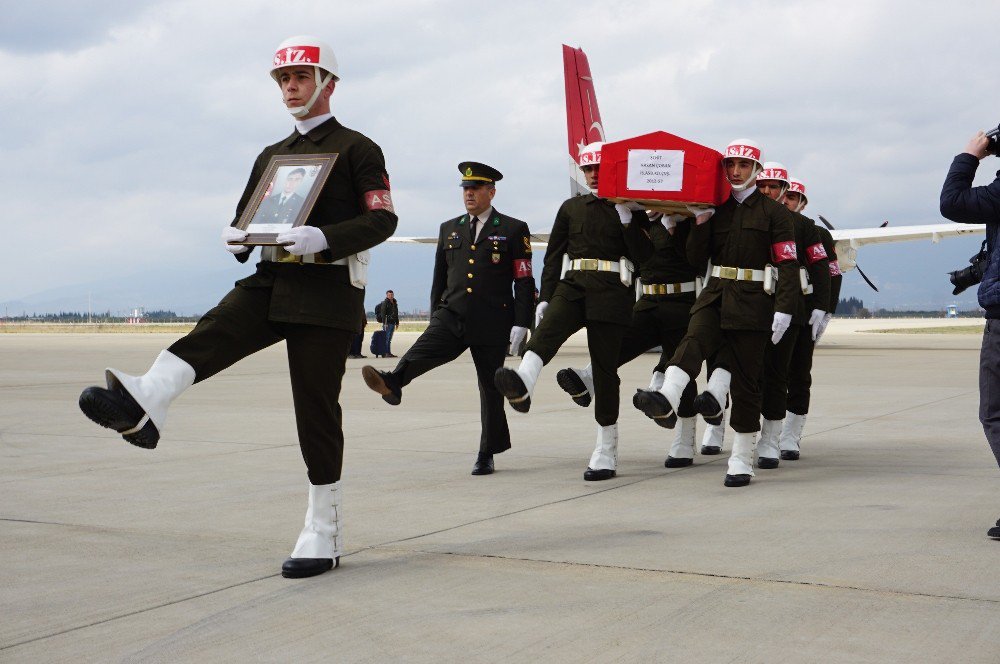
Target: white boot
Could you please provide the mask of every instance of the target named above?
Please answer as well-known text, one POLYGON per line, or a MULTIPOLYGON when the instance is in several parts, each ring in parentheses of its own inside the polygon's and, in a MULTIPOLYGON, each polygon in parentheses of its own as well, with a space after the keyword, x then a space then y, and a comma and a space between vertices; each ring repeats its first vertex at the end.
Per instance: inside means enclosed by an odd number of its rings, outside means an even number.
POLYGON ((578 405, 585 407, 590 405, 594 391, 592 365, 588 365, 581 369, 571 368, 563 369, 557 372, 557 383, 572 399, 578 405))
POLYGON ((654 371, 652 375, 650 383, 648 389, 654 391, 659 391, 664 383, 665 375, 663 372, 658 371, 654 371))
POLYGON ((787 410, 783 426, 780 435, 779 444, 781 459, 790 460, 798 460, 800 456, 800 442, 806 420, 806 415, 800 415, 787 410))
POLYGON ((669 366, 665 372, 662 385, 657 390, 659 393, 666 397, 675 413, 678 409, 683 391, 690 381, 688 374, 677 366, 669 366))
POLYGON ((543 365, 542 359, 534 351, 526 351, 517 369, 513 370, 505 367, 500 367, 495 374, 495 383, 498 390, 508 401, 513 409, 526 414, 530 408, 532 395, 543 365))
POLYGON ((668 366, 662 384, 657 390, 638 390, 633 397, 633 405, 662 427, 673 429, 677 420, 676 412, 684 389, 690 381, 690 377, 683 370, 676 366, 668 366))
POLYGON ((763 421, 757 451, 758 458, 757 463, 758 467, 765 469, 772 469, 778 467, 780 454, 779 445, 779 436, 782 429, 783 420, 771 420, 764 418, 763 421))
POLYGON ((717 425, 707 425, 702 441, 701 454, 706 455, 716 455, 722 453, 724 446, 724 437, 726 428, 728 411, 724 411, 721 423, 717 425))
POLYGON ((695 407, 709 425, 721 424, 724 416, 731 382, 731 374, 728 370, 717 368, 712 371, 704 393, 698 395, 695 400, 695 407), (711 395, 711 399, 705 397, 711 395), (715 403, 711 402, 713 398, 715 403))
POLYGON ((523 357, 516 371, 521 378, 527 390, 527 395, 529 399, 533 392, 543 366, 542 358, 532 351, 527 351, 523 357))
POLYGON ((584 479, 590 481, 604 480, 615 477, 617 464, 618 432, 618 423, 607 426, 598 425, 596 446, 588 464, 588 468, 584 475, 584 479))
POLYGON ((754 475, 753 464, 757 437, 757 433, 735 433, 732 452, 728 462, 727 474, 725 481, 725 486, 747 486, 754 475))
MULTIPOLYGON (((152 421, 158 432, 163 432, 168 408, 171 402, 192 385, 195 379, 195 371, 189 364, 167 350, 163 350, 146 373, 141 376, 133 376, 112 368, 106 369, 106 378, 109 389, 120 386, 144 409, 145 415, 133 430, 140 431, 147 421, 152 421)), ((133 431, 119 432, 125 435, 133 431)))
POLYGON ((664 464, 667 468, 688 466, 692 464, 695 451, 696 425, 696 417, 678 418, 678 424, 675 428, 674 440, 664 464))
POLYGON ((339 481, 331 484, 321 485, 309 485, 309 501, 303 528, 289 559, 285 561, 282 570, 283 577, 298 578, 319 574, 339 565, 339 558, 342 554, 341 509, 341 485, 339 481))

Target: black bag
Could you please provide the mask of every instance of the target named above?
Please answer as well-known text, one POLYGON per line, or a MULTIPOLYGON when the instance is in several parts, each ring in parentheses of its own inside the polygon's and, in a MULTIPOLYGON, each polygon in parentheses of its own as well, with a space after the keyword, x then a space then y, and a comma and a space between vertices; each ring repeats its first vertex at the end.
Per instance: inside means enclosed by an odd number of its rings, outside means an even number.
POLYGON ((381 303, 377 304, 374 310, 376 321, 383 324, 382 307, 383 303, 379 302, 381 303))
POLYGON ((389 352, 387 337, 385 330, 379 330, 372 333, 370 344, 370 352, 377 357, 385 357, 389 352))

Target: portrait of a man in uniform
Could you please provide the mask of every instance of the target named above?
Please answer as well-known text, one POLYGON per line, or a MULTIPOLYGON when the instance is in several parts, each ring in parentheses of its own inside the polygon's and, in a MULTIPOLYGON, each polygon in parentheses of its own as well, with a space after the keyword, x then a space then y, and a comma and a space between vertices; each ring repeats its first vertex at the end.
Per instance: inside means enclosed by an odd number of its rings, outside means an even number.
MULTIPOLYGON (((305 201, 304 197, 298 193, 306 176, 305 168, 295 166, 285 177, 281 190, 266 196, 255 214, 251 223, 256 224, 292 224, 296 218, 305 201)), ((283 168, 279 168, 275 175, 275 182, 279 181, 283 168)), ((272 185, 271 189, 272 193, 274 189, 272 185)))

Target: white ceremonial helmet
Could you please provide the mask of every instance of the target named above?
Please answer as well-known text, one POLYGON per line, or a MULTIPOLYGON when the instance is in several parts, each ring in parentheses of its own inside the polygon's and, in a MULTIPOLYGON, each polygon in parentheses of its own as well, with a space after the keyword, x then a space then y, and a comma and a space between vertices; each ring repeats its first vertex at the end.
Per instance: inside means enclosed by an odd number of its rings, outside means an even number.
POLYGON ((306 65, 312 65, 315 71, 316 89, 311 97, 304 106, 290 108, 289 112, 297 118, 308 114, 323 88, 331 81, 339 81, 337 61, 332 49, 327 43, 314 36, 301 35, 287 38, 277 47, 273 60, 270 75, 275 81, 279 80, 279 70, 288 67, 306 65))
POLYGON ((774 162, 770 161, 764 163, 760 172, 756 177, 756 181, 769 180, 774 180, 781 183, 781 193, 778 198, 778 203, 782 200, 789 187, 789 178, 787 168, 779 162, 774 162))
POLYGON ((723 162, 728 158, 738 158, 747 159, 756 163, 753 172, 746 182, 740 185, 730 185, 734 191, 742 191, 755 184, 757 175, 763 167, 762 156, 762 151, 758 143, 752 139, 740 138, 734 140, 728 144, 723 155, 723 162))
POLYGON ((806 187, 802 181, 793 177, 789 177, 789 184, 788 191, 800 194, 801 198, 800 202, 796 207, 795 212, 801 212, 805 207, 808 202, 808 199, 806 193, 806 187))
POLYGON ((601 162, 601 154, 604 143, 600 141, 596 141, 582 147, 579 154, 578 163, 580 167, 591 165, 599 165, 601 162))

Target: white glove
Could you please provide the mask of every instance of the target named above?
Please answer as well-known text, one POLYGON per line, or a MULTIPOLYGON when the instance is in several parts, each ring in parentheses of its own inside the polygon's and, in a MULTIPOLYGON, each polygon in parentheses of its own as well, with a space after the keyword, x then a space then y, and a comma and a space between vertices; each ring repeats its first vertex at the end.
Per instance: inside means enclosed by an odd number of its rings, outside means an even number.
POLYGON ((536 305, 535 314, 535 323, 536 329, 542 320, 544 312, 548 305, 548 302, 540 302, 536 305))
POLYGON ((646 215, 650 222, 654 222, 658 220, 665 215, 659 211, 650 210, 646 210, 646 215))
POLYGON ((826 312, 815 308, 810 315, 809 324, 812 328, 812 340, 816 341, 822 333, 823 326, 823 322, 825 319, 826 312))
POLYGON ((677 214, 673 215, 662 215, 661 222, 667 231, 673 234, 678 222, 686 218, 682 215, 677 214))
POLYGON ((700 225, 708 221, 714 213, 715 209, 711 207, 707 207, 687 205, 686 208, 695 218, 696 224, 700 225))
POLYGON ((615 204, 615 209, 618 213, 622 224, 627 225, 631 223, 632 219, 632 210, 626 204, 620 203, 615 204))
POLYGON ((771 340, 774 345, 778 344, 784 334, 790 326, 792 316, 789 314, 775 311, 772 326, 772 335, 771 340))
POLYGON ((245 245, 233 244, 229 244, 229 242, 236 242, 244 240, 248 236, 248 232, 232 226, 226 226, 223 230, 221 237, 227 251, 233 254, 239 254, 247 251, 251 248, 245 245))
POLYGON ((317 253, 329 248, 326 237, 318 227, 305 225, 292 228, 277 235, 276 241, 280 243, 292 243, 284 247, 286 251, 294 255, 304 255, 317 253))
POLYGON ((817 343, 824 333, 832 317, 832 313, 825 313, 823 320, 818 333, 815 337, 814 341, 817 343))
POLYGON ((528 331, 526 327, 516 326, 511 327, 510 340, 510 353, 513 355, 518 355, 519 351, 527 336, 528 331))

